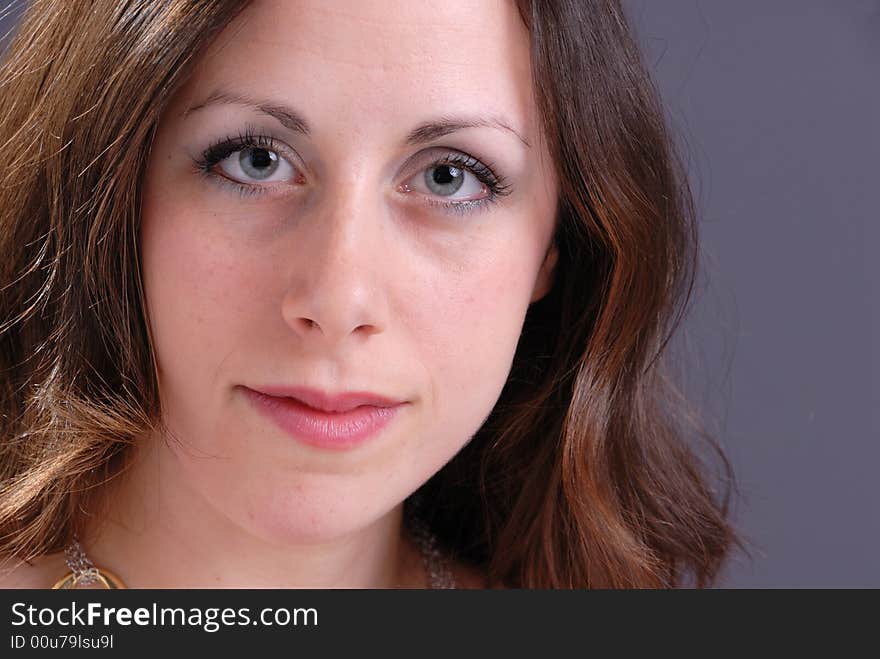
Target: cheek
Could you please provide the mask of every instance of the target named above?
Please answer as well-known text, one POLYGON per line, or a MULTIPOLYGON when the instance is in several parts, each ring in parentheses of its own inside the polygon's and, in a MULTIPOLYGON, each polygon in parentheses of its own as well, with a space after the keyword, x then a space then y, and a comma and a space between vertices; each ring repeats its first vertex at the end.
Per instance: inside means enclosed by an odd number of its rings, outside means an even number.
MULTIPOLYGON (((522 262, 497 261, 454 278, 444 278, 444 283, 435 294, 426 297, 433 302, 423 307, 424 315, 421 321, 421 353, 433 380, 438 414, 482 422, 495 403, 507 378, 530 298, 532 283, 522 262)), ((465 429, 470 435, 477 430, 478 426, 465 429)))
POLYGON ((177 410, 179 418, 195 418, 194 409, 208 410, 217 401, 211 398, 212 386, 225 359, 238 349, 261 315, 253 306, 263 297, 254 293, 261 290, 258 271, 245 260, 246 251, 215 229, 210 217, 198 212, 187 212, 186 204, 154 199, 145 204, 141 234, 141 256, 146 302, 166 403, 198 405, 198 408, 177 410))

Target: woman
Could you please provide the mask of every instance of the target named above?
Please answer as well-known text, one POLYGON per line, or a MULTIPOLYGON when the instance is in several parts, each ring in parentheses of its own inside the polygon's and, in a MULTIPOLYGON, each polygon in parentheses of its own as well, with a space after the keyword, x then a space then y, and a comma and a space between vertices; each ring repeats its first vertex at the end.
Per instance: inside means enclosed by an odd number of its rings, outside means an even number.
POLYGON ((662 111, 617 2, 479 2, 464 4, 284 1, 41 2, 29 7, 3 63, 0 134, 6 164, 0 196, 0 295, 2 396, 0 550, 7 558, 3 585, 37 587, 661 587, 712 584, 736 537, 681 424, 682 404, 661 371, 665 346, 686 305, 694 277, 696 230, 691 199, 662 121, 662 111))

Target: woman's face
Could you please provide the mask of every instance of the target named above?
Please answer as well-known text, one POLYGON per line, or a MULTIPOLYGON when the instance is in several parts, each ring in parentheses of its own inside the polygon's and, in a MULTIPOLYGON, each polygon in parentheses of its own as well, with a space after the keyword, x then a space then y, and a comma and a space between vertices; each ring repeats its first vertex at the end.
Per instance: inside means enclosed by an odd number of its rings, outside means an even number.
POLYGON ((142 269, 167 427, 180 442, 164 447, 173 473, 189 497, 252 533, 274 542, 319 541, 361 529, 385 515, 449 461, 477 431, 492 410, 507 379, 528 306, 549 291, 556 252, 552 245, 557 188, 533 103, 528 35, 513 2, 496 0, 443 3, 370 1, 329 3, 324 0, 262 0, 253 3, 214 43, 189 82, 174 98, 161 120, 146 175, 141 235, 142 269), (304 386, 330 393, 368 391, 406 402, 380 434, 350 447, 313 446, 287 433, 258 409, 247 392, 273 385, 304 386), (240 137, 252 136, 256 144, 241 146, 240 137))

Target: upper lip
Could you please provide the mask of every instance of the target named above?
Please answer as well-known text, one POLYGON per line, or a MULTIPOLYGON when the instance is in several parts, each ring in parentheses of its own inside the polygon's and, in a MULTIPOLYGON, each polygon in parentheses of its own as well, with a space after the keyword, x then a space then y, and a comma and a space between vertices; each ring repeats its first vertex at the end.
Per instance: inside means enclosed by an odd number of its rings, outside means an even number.
POLYGON ((307 387, 295 387, 280 385, 267 385, 254 388, 254 391, 275 397, 282 397, 293 398, 313 408, 328 412, 346 412, 364 405, 379 407, 390 407, 406 402, 370 392, 362 391, 342 392, 334 394, 320 390, 307 387))

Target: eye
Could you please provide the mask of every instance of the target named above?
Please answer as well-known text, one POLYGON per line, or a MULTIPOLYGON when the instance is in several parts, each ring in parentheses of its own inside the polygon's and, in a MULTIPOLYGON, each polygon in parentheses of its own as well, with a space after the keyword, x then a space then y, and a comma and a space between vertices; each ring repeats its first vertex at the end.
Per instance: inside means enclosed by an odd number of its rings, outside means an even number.
POLYGON ((266 183, 286 181, 294 177, 294 167, 276 152, 264 147, 257 147, 251 146, 236 151, 217 163, 217 167, 229 178, 244 183, 251 181, 266 183))
POLYGON ((511 187, 500 174, 496 174, 491 166, 487 166, 475 158, 460 152, 449 152, 431 163, 401 187, 402 192, 417 191, 424 195, 428 204, 440 207, 447 211, 461 214, 480 208, 485 208, 499 197, 510 193, 511 187))
MULTIPOLYGON (((194 163, 198 172, 222 185, 229 187, 243 196, 260 196, 278 189, 276 185, 262 185, 290 182, 305 184, 305 178, 285 155, 287 149, 271 137, 255 134, 249 130, 235 137, 228 137, 208 147, 194 163)), ((461 152, 448 152, 427 165, 400 187, 403 192, 419 191, 426 205, 441 207, 444 211, 461 214, 487 207, 499 197, 510 193, 511 187, 500 174, 496 174, 493 167, 461 152)))
POLYGON ((260 184, 280 183, 293 180, 300 181, 302 177, 284 154, 286 150, 271 137, 260 135, 248 131, 235 137, 227 137, 209 146, 201 155, 193 161, 197 171, 203 175, 220 183, 231 187, 243 195, 260 195, 276 186, 260 184))
POLYGON ((489 194, 489 188, 477 175, 470 170, 463 167, 448 163, 442 162, 429 166, 405 185, 410 190, 417 189, 422 192, 449 200, 472 200, 489 194))

